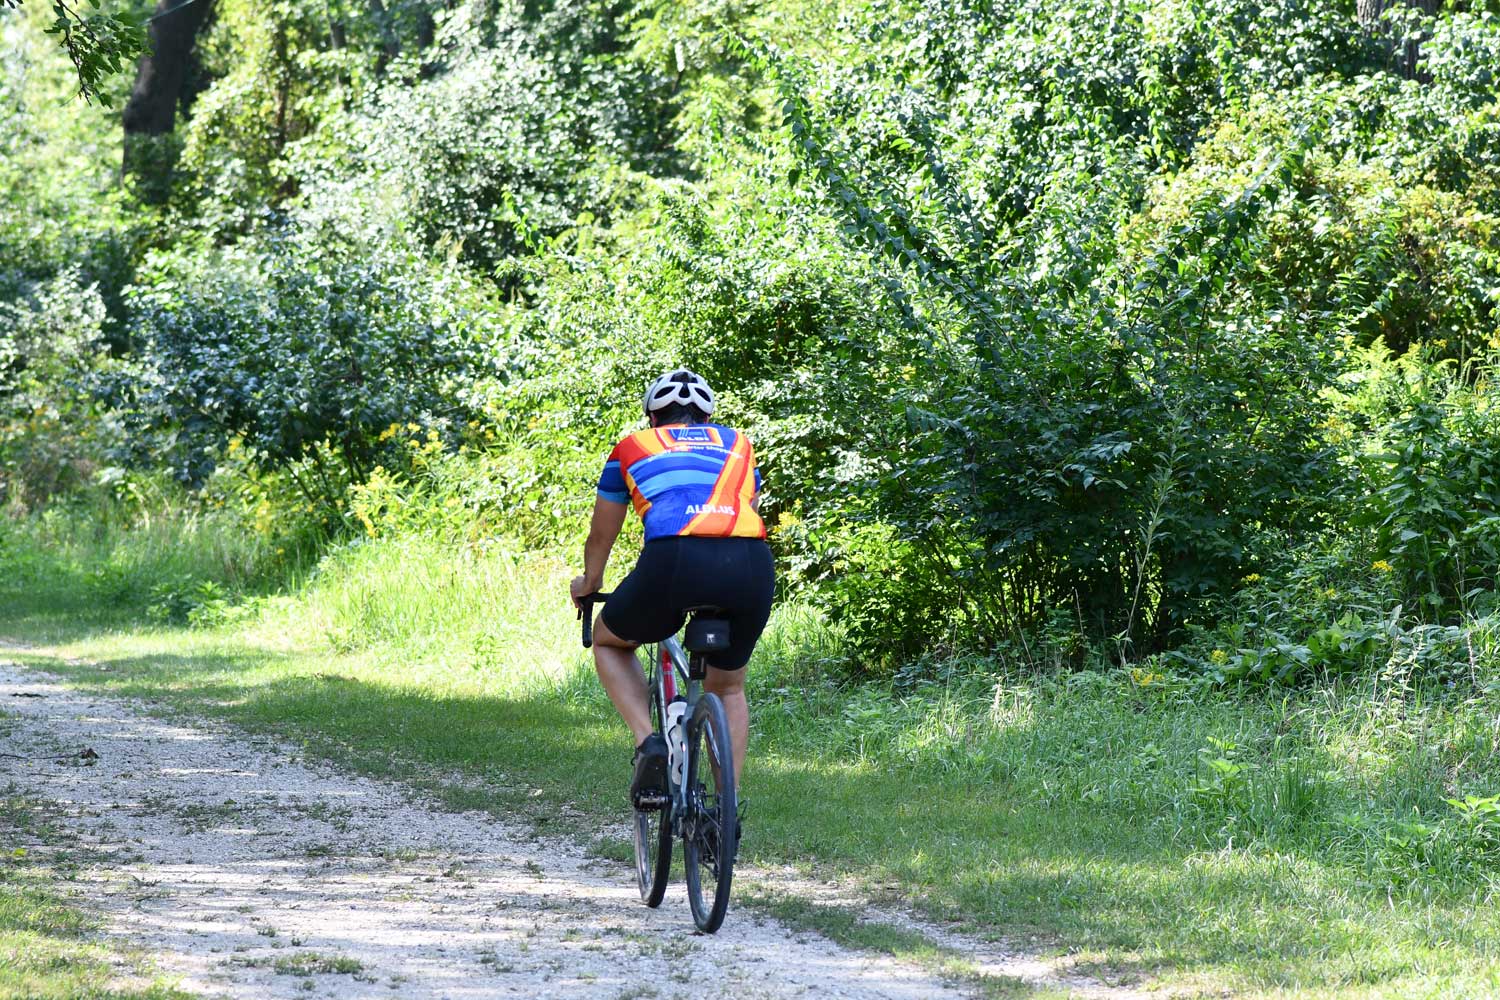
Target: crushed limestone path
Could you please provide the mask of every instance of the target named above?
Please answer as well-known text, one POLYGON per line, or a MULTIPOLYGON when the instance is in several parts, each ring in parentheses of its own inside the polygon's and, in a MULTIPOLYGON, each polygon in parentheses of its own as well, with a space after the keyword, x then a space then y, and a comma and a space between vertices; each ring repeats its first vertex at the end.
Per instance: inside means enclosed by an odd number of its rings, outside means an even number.
MULTIPOLYGON (((907 1000, 943 1000, 973 995, 973 986, 943 981, 921 966, 845 948, 740 909, 712 936, 694 934, 680 879, 657 911, 642 906, 627 866, 586 856, 576 845, 536 839, 486 814, 444 812, 397 785, 353 777, 301 759, 297 748, 204 722, 166 721, 131 702, 80 693, 39 672, 0 662, 0 752, 29 759, 0 758, 0 789, 54 802, 90 858, 74 882, 84 903, 104 917, 108 931, 153 954, 159 967, 188 991, 215 998, 586 998, 666 997, 685 990, 746 1000, 799 997, 907 1000), (99 755, 89 765, 40 759, 86 749, 99 755)), ((1125 997, 1135 993, 1070 979, 1034 962, 1008 971, 1036 985, 1071 988, 1078 996, 1125 997)))

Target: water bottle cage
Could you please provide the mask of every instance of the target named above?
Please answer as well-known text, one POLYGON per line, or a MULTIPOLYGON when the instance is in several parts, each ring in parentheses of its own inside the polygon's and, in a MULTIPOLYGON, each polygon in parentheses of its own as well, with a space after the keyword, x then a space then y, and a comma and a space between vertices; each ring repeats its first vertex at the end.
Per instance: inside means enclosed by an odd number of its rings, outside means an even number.
POLYGON ((680 787, 684 779, 686 767, 686 702, 679 698, 673 700, 668 707, 665 729, 665 736, 668 752, 668 776, 669 786, 674 789, 680 787))

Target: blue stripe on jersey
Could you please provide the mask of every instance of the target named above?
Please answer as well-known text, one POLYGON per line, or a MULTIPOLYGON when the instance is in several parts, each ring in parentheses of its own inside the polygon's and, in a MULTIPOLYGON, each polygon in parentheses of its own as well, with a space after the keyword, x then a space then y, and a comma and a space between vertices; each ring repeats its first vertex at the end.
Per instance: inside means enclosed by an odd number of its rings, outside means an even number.
POLYGON ((630 470, 631 477, 639 487, 661 474, 683 470, 699 471, 717 476, 723 467, 725 457, 715 454, 667 452, 644 459, 635 463, 630 470))
POLYGON ((707 487, 711 490, 717 481, 719 473, 693 469, 673 469, 655 473, 645 480, 637 479, 636 486, 647 499, 653 499, 669 490, 685 486, 707 487))

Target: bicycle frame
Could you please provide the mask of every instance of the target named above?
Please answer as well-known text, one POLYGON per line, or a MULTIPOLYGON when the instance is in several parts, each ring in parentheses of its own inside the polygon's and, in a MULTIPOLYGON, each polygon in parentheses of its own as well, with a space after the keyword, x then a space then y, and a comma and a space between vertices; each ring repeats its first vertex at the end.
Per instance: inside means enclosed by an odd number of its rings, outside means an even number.
MULTIPOLYGON (((679 693, 685 698, 684 727, 690 724, 696 704, 701 695, 701 681, 694 678, 693 664, 675 635, 657 644, 652 679, 656 687, 662 709, 664 724, 666 707, 679 693)), ((687 808, 687 787, 675 783, 670 767, 668 773, 669 797, 672 803, 672 823, 675 832, 687 808)))

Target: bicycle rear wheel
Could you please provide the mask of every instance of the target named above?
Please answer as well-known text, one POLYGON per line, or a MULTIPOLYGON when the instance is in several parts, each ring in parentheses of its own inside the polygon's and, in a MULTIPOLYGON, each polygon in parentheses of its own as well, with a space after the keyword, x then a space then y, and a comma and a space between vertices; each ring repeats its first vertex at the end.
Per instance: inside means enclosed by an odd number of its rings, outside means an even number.
MULTIPOLYGON (((672 852, 671 805, 670 801, 660 807, 644 810, 634 809, 634 841, 637 881, 642 900, 649 907, 655 908, 662 903, 669 879, 672 852)), ((657 664, 656 669, 648 672, 652 714, 657 732, 662 733, 665 725, 660 678, 660 660, 655 647, 650 647, 657 664)))
POLYGON ((727 722, 721 701, 714 693, 707 693, 698 701, 690 724, 686 778, 688 789, 688 814, 683 825, 684 855, 689 902, 697 928, 711 934, 721 926, 728 905, 738 838, 736 784, 727 722))

